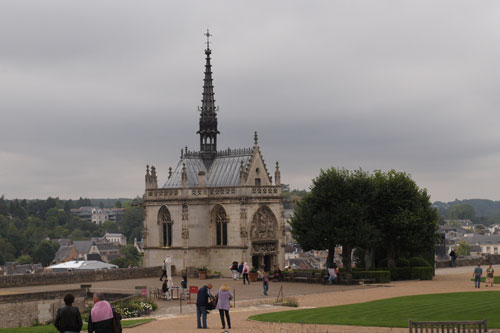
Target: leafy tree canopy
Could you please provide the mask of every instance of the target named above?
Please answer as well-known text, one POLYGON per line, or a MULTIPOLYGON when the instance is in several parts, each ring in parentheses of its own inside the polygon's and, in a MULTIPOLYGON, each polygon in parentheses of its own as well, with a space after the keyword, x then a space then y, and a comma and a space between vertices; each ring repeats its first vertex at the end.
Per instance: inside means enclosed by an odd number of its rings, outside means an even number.
POLYGON ((389 266, 393 267, 399 257, 410 257, 422 255, 432 262, 437 228, 437 212, 431 205, 427 192, 418 188, 414 181, 405 173, 397 172, 393 170, 386 173, 378 171, 371 175, 361 170, 351 171, 332 168, 322 172, 313 182, 311 190, 298 205, 291 222, 293 235, 305 250, 314 249, 320 250, 328 248, 330 253, 336 245, 342 245, 344 267, 349 271, 351 266, 351 251, 356 247, 371 251, 375 249, 379 252, 383 252, 389 266))

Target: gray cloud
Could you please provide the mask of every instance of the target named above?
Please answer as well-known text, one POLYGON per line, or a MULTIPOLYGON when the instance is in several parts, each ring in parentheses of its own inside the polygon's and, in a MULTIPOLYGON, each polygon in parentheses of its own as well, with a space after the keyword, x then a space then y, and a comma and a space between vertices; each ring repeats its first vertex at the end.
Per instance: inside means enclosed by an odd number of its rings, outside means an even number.
POLYGON ((335 166, 371 170, 392 168, 410 173, 421 187, 426 187, 434 200, 480 197, 499 200, 500 134, 497 129, 500 79, 498 32, 500 28, 500 6, 497 2, 435 1, 402 2, 256 1, 245 3, 230 1, 71 1, 3 1, 0 16, 0 193, 9 197, 131 197, 142 193, 145 164, 156 164, 162 184, 169 166, 176 165, 183 145, 197 150, 197 129, 204 60, 204 31, 208 25, 213 33, 213 65, 220 132, 220 148, 252 146, 254 129, 259 131, 261 149, 270 169, 279 159, 283 181, 297 188, 307 188, 320 169, 335 166))

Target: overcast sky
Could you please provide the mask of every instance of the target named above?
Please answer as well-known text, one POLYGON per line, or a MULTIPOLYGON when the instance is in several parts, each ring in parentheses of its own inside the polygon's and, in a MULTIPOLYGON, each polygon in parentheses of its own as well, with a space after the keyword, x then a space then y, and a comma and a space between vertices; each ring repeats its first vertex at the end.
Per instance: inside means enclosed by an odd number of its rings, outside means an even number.
POLYGON ((432 201, 477 198, 500 200, 500 1, 330 1, 74 1, 2 1, 0 7, 0 194, 10 198, 135 197, 144 193, 145 164, 156 165, 160 183, 165 183, 169 166, 176 167, 183 146, 197 151, 199 142, 197 134, 204 65, 205 30, 210 27, 216 103, 219 107, 219 149, 252 147, 254 131, 258 131, 261 150, 273 176, 275 160, 280 162, 282 181, 293 188, 307 189, 320 170, 331 167, 362 168, 366 171, 395 169, 409 173, 420 187, 427 188, 432 201))

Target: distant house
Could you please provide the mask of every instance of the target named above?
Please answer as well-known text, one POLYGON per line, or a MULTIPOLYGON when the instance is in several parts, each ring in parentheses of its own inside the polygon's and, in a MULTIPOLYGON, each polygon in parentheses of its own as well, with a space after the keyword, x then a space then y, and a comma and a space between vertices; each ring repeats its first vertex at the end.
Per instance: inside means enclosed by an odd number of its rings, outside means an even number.
POLYGON ((127 245, 127 241, 125 236, 123 234, 119 233, 106 233, 103 238, 107 240, 109 242, 120 246, 124 246, 127 245))
POLYGON ((0 275, 18 275, 38 273, 43 273, 44 269, 42 265, 40 264, 20 264, 16 262, 6 262, 4 268, 0 267, 0 275))
POLYGON ((123 208, 101 208, 94 206, 89 206, 85 207, 81 207, 77 209, 71 209, 71 213, 83 219, 97 224, 101 224, 107 221, 119 221, 125 209, 123 208))
POLYGON ((88 253, 91 254, 99 254, 104 262, 110 262, 112 259, 109 258, 114 258, 119 255, 119 251, 118 247, 114 244, 108 243, 99 243, 97 244, 93 244, 90 249, 88 253))
POLYGON ((82 260, 86 260, 86 255, 90 253, 90 251, 91 247, 95 244, 91 241, 74 241, 73 243, 79 255, 78 259, 82 260))
POLYGON ((481 247, 480 254, 500 254, 500 236, 496 235, 492 235, 488 236, 484 235, 475 235, 471 237, 465 237, 464 239, 470 247, 475 246, 481 247))
POLYGON ((78 259, 79 258, 79 254, 75 246, 73 245, 69 245, 71 246, 61 246, 56 253, 52 262, 56 264, 69 261, 78 259))

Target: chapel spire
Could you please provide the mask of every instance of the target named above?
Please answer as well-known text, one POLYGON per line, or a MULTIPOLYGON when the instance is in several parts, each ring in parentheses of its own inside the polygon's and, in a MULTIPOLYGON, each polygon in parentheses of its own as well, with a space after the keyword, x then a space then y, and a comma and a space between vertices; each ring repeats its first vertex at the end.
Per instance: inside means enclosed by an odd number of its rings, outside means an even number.
POLYGON ((200 135, 200 152, 203 159, 212 159, 216 156, 217 148, 217 135, 219 132, 217 129, 217 117, 216 113, 219 109, 215 106, 214 91, 211 66, 211 60, 210 37, 212 36, 207 28, 207 32, 205 35, 207 38, 207 47, 205 51, 206 57, 206 62, 205 66, 202 105, 198 108, 200 112, 199 129, 196 133, 200 135))

